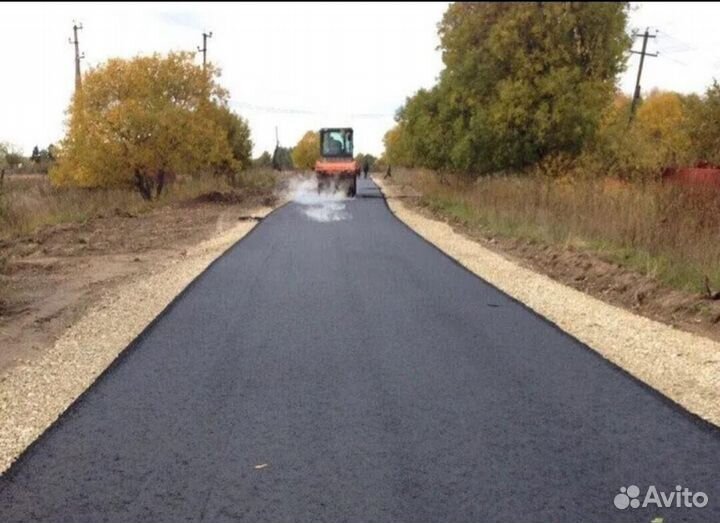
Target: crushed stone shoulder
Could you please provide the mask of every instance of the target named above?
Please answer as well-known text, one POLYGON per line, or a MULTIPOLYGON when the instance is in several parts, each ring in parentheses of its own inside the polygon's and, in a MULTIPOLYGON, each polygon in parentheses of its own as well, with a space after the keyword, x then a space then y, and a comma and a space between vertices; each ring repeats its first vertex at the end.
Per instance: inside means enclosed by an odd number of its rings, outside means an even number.
POLYGON ((629 311, 609 304, 519 265, 456 232, 446 223, 424 217, 404 203, 402 191, 376 176, 375 181, 386 196, 390 208, 397 217, 424 238, 475 274, 524 304, 623 369, 691 412, 716 425, 720 425, 720 343, 635 314, 629 311))
MULTIPOLYGON (((38 359, 9 368, 0 378, 0 472, 5 471, 26 448, 39 436, 71 405, 170 302, 217 258, 254 228, 257 220, 247 220, 187 250, 187 255, 181 259, 173 259, 158 267, 150 273, 109 289, 83 317, 64 332, 51 349, 38 359)), ((259 219, 271 212, 272 208, 260 208, 251 212, 252 216, 259 219)))

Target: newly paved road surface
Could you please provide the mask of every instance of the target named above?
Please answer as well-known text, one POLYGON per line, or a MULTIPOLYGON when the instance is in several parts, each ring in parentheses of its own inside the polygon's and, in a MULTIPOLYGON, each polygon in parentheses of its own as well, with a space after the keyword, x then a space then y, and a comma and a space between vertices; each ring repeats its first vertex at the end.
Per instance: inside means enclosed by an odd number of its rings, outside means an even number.
POLYGON ((506 522, 649 521, 658 514, 671 521, 720 521, 720 439, 718 431, 704 426, 603 360, 581 344, 466 271, 417 236, 392 216, 375 187, 362 181, 359 198, 320 206, 289 204, 267 217, 253 232, 213 265, 80 401, 0 481, 0 522, 119 522, 244 521, 253 523, 298 521, 403 522, 506 522), (706 508, 659 510, 648 508, 618 510, 612 503, 621 486, 638 485, 643 494, 652 485, 670 495, 677 485, 707 494, 706 508))

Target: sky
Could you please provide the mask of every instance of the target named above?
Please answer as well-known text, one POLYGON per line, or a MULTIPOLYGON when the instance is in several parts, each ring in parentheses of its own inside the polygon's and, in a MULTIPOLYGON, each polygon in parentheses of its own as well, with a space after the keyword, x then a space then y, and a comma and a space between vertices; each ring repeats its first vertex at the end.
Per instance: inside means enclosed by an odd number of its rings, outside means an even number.
MULTIPOLYGON (((175 50, 195 51, 202 42, 202 31, 213 31, 208 43, 208 59, 222 69, 221 84, 229 90, 231 108, 249 120, 256 155, 274 148, 276 126, 281 146, 293 146, 307 130, 338 126, 353 126, 357 152, 382 153, 382 136, 393 124, 394 112, 416 89, 433 86, 443 66, 438 46, 437 25, 448 3, 180 3, 22 3, 0 3, 0 48, 4 50, 0 78, 0 142, 9 142, 29 154, 36 143, 42 148, 64 136, 65 113, 74 85, 74 50, 69 43, 74 19, 84 24, 79 34, 81 50, 86 54, 81 67, 96 66, 111 57, 126 57, 175 50)), ((720 78, 720 33, 714 29, 720 16, 720 3, 631 3, 630 28, 643 30, 648 26, 656 38, 649 41, 648 52, 660 52, 659 57, 646 59, 642 82, 643 91, 658 88, 683 92, 703 92, 715 76, 720 78)), ((619 82, 623 92, 633 92, 639 56, 632 55, 619 82)))

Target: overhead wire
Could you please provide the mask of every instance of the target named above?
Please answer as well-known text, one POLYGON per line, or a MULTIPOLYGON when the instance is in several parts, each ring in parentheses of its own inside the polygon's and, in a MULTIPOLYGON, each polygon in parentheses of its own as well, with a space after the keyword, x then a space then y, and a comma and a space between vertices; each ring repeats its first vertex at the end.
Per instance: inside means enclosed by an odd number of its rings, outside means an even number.
MULTIPOLYGON (((316 111, 300 108, 294 108, 271 106, 265 106, 247 103, 248 102, 234 102, 232 105, 240 109, 277 114, 317 115, 322 116, 327 116, 332 114, 339 115, 336 113, 331 113, 327 111, 316 111)), ((395 115, 387 113, 346 113, 339 116, 354 118, 378 118, 391 118, 395 115)))

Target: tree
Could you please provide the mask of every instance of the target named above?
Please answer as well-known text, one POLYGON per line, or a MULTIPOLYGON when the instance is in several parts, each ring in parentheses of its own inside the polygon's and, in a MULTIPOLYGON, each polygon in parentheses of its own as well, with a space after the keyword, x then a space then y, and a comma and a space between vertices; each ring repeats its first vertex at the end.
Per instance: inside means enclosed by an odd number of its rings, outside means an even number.
POLYGON ((383 140, 385 151, 383 157, 387 165, 395 165, 408 167, 412 167, 413 163, 407 145, 407 134, 402 123, 399 123, 384 134, 383 140))
POLYGON ((712 84, 706 91, 703 97, 699 98, 686 97, 684 101, 688 118, 688 131, 693 147, 694 156, 699 160, 705 161, 716 165, 720 164, 720 84, 714 79, 712 84))
POLYGON ((22 166, 25 160, 20 150, 11 144, 9 143, 4 143, 0 142, 0 177, 4 178, 5 172, 12 172, 22 166))
POLYGON ((159 196, 167 180, 178 174, 196 175, 215 171, 217 167, 234 162, 226 130, 215 119, 217 108, 227 106, 227 93, 215 82, 218 72, 209 64, 205 69, 194 64, 192 53, 180 52, 162 56, 158 54, 130 59, 113 59, 87 72, 84 77, 82 90, 77 90, 69 109, 69 124, 57 165, 51 171, 51 180, 57 185, 72 185, 84 187, 135 186, 146 199, 159 196))
POLYGON ((5 153, 5 162, 7 166, 11 169, 15 169, 21 166, 25 159, 19 151, 15 149, 11 148, 5 153))
POLYGON ((250 136, 250 129, 247 121, 224 105, 213 104, 209 107, 211 119, 215 121, 225 132, 233 161, 228 160, 218 166, 217 169, 220 173, 227 175, 232 185, 235 183, 237 172, 249 168, 252 163, 251 155, 253 145, 250 136))
POLYGON ((51 160, 50 159, 49 153, 47 149, 43 149, 38 151, 38 162, 41 163, 47 163, 51 160))
POLYGON ((272 167, 272 157, 268 151, 264 151, 259 157, 253 160, 253 165, 256 167, 267 168, 272 167))
POLYGON ((4 183, 4 179, 7 167, 8 166, 6 158, 9 146, 7 144, 0 142, 0 187, 4 183))
POLYGON ((306 170, 310 170, 314 169, 315 163, 320 157, 319 134, 315 131, 307 131, 292 150, 292 160, 295 168, 306 170))
POLYGON ((369 168, 369 170, 373 170, 377 162, 377 158, 371 154, 358 153, 355 158, 355 159, 362 168, 365 162, 367 161, 369 168))
POLYGON ((683 164, 689 160, 688 156, 690 151, 690 138, 688 133, 687 118, 682 98, 677 93, 669 92, 653 91, 638 108, 636 118, 634 123, 642 135, 641 139, 646 140, 652 148, 655 163, 661 168, 683 164))
POLYGON ((452 141, 448 140, 447 129, 453 125, 447 111, 449 107, 444 99, 447 89, 443 84, 429 90, 421 89, 412 97, 408 99, 405 105, 397 112, 396 119, 402 123, 402 139, 399 143, 403 151, 406 163, 436 169, 444 167, 451 167, 452 141))
POLYGON ((10 148, 9 144, 4 143, 0 142, 0 168, 1 168, 7 167, 7 155, 10 149, 10 148))
POLYGON ((629 127, 628 120, 630 114, 631 98, 619 91, 615 96, 612 104, 606 108, 594 137, 587 143, 581 159, 581 164, 584 168, 584 172, 599 175, 607 175, 624 179, 638 179, 647 178, 657 172, 659 166, 654 156, 654 149, 635 123, 629 127))
POLYGON ((294 168, 292 157, 292 148, 288 148, 280 146, 276 146, 271 161, 274 170, 290 170, 294 168))
POLYGON ((251 139, 249 126, 246 120, 225 106, 216 104, 210 106, 212 119, 225 131, 233 159, 237 162, 240 169, 246 169, 251 164, 251 153, 253 144, 251 139))
POLYGON ((438 27, 445 67, 436 86, 429 90, 421 90, 408 100, 396 115, 397 126, 386 139, 394 150, 387 155, 390 162, 481 173, 529 166, 548 155, 561 154, 577 155, 597 129, 604 110, 612 100, 616 78, 625 66, 630 39, 626 32, 628 3, 527 2, 505 3, 458 3, 450 4, 438 27))
POLYGON ((582 163, 588 172, 634 180, 653 179, 661 175, 664 169, 687 164, 693 160, 694 154, 689 130, 688 107, 695 103, 695 97, 685 97, 673 92, 664 92, 655 90, 641 102, 635 117, 630 125, 628 123, 631 101, 628 96, 618 93, 612 105, 608 107, 603 116, 594 138, 587 144, 582 163))

